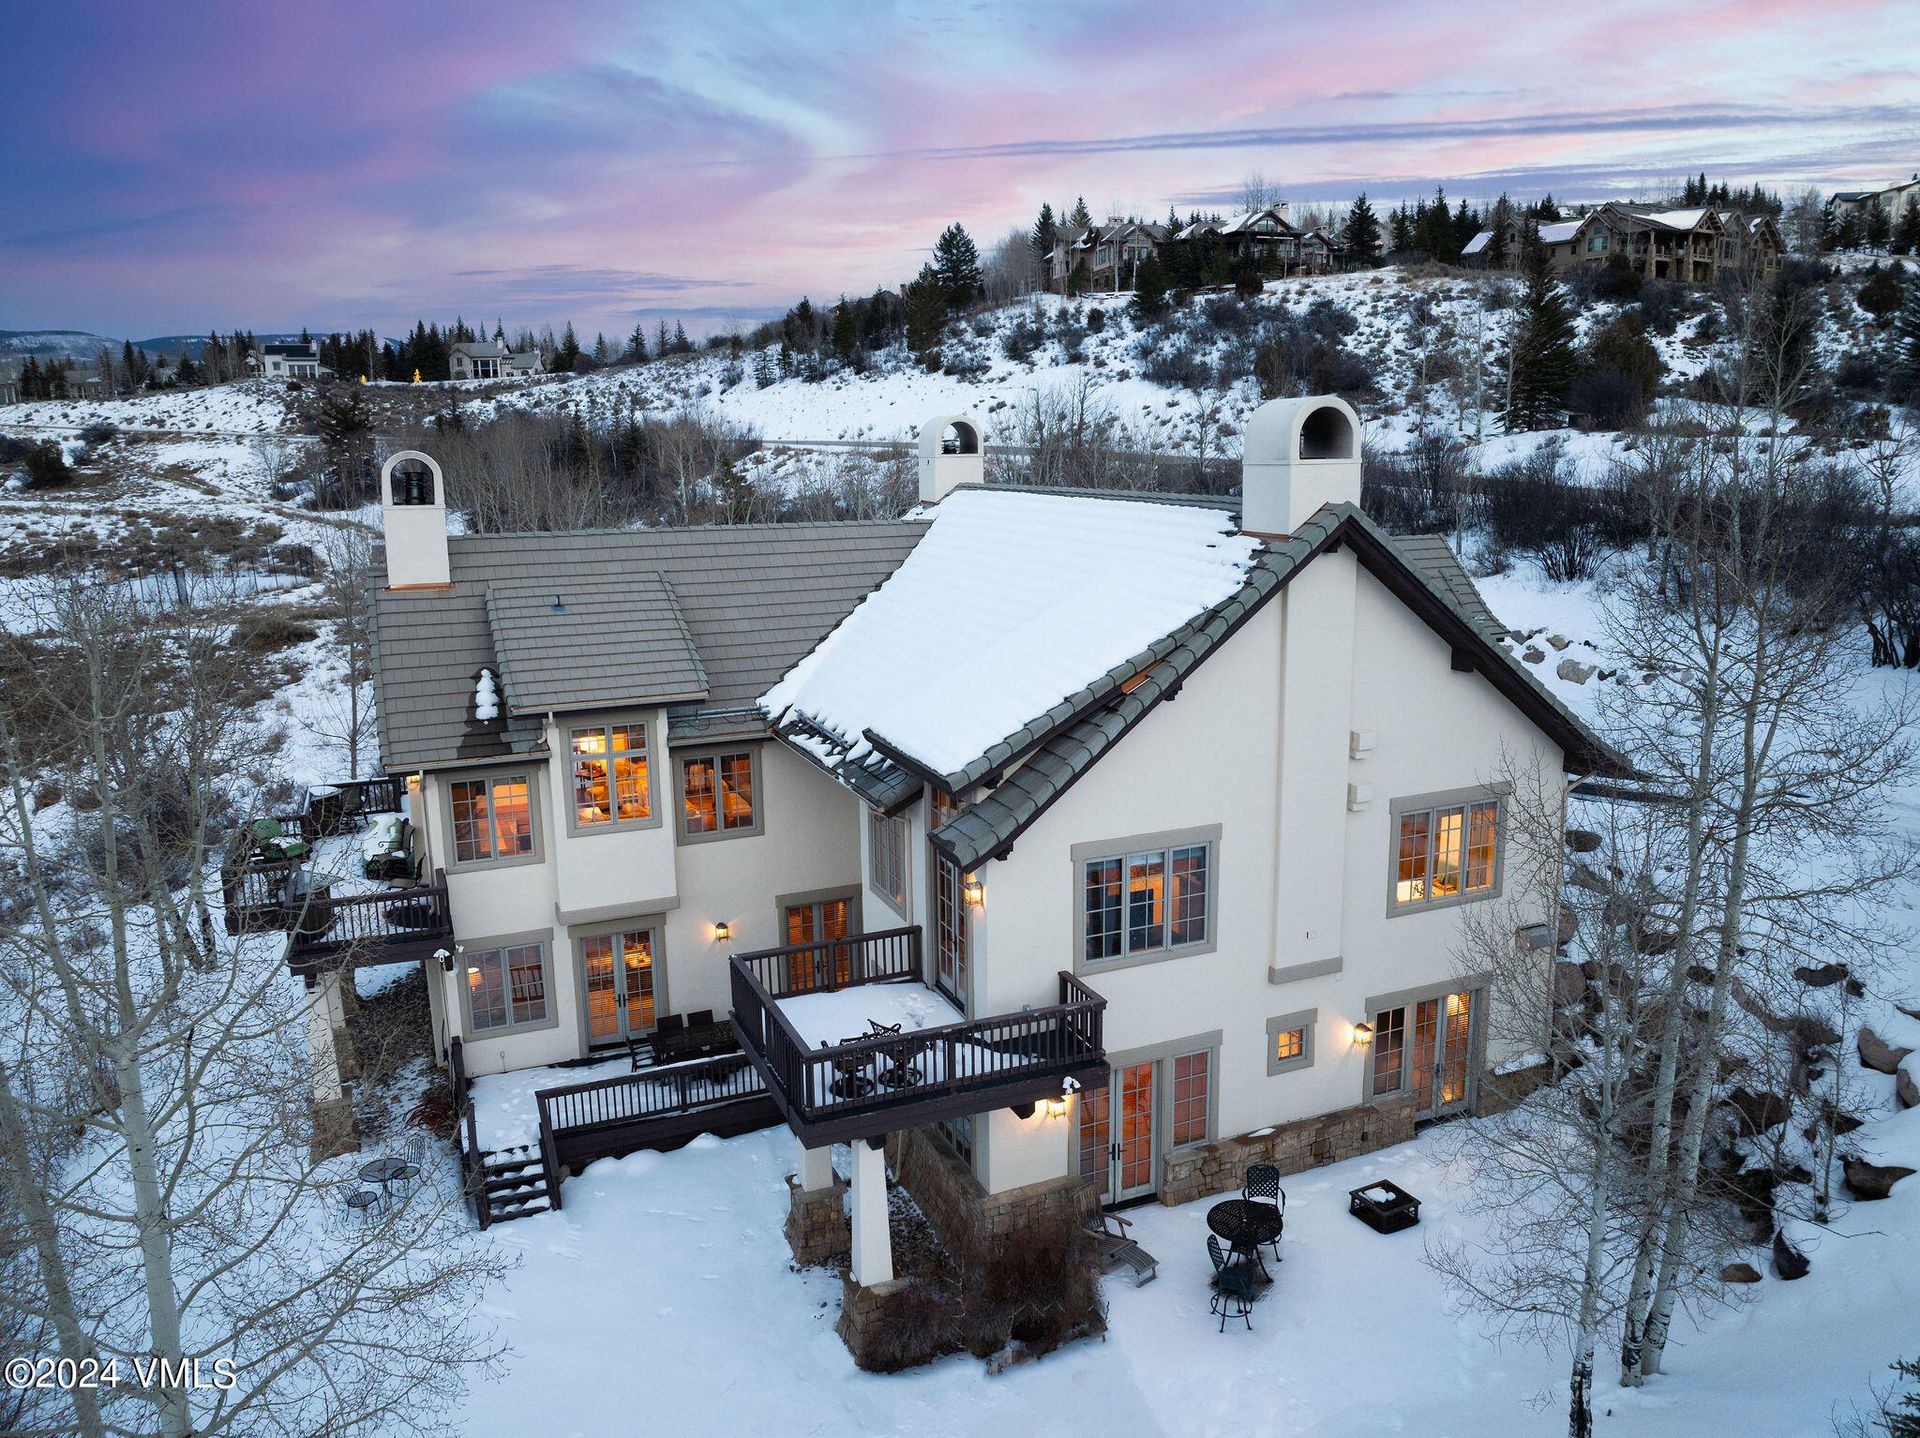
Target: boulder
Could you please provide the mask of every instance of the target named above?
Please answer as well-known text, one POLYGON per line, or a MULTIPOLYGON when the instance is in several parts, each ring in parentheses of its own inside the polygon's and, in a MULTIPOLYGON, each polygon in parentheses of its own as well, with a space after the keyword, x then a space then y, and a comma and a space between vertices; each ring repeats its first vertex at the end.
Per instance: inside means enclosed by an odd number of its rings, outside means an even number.
POLYGON ((1580 964, 1561 960, 1554 964, 1554 997, 1556 1005, 1563 1006, 1578 1003, 1585 997, 1587 990, 1587 978, 1580 964))
POLYGON ((1901 1105, 1905 1108, 1920 1107, 1920 1082, 1916 1081, 1913 1069, 1910 1065, 1902 1065, 1896 1077, 1896 1095, 1901 1105))
POLYGON ((1576 828, 1571 828, 1566 831, 1565 840, 1568 850, 1578 854, 1587 854, 1599 850, 1603 844, 1602 836, 1594 831, 1576 828))
POLYGON ((1571 641, 1564 636, 1558 634, 1548 635, 1547 642, 1556 652, 1563 651, 1568 648, 1571 641))
POLYGON ((1570 866, 1567 882, 1574 887, 1600 895, 1608 895, 1611 891, 1611 886, 1608 881, 1583 863, 1570 866))
POLYGON ((1841 982, 1849 976, 1846 966, 1837 962, 1814 967, 1804 966, 1796 966, 1793 971, 1795 977, 1806 986, 1814 988, 1825 988, 1841 982))
POLYGON ((1886 1199, 1895 1183, 1915 1172, 1913 1168, 1896 1165, 1875 1165, 1856 1157, 1845 1157, 1843 1161, 1843 1173, 1846 1185, 1855 1198, 1865 1201, 1886 1199))
POLYGON ((1637 929, 1633 935, 1633 943, 1637 952, 1646 955, 1659 955, 1672 952, 1678 942, 1678 936, 1674 932, 1654 929, 1637 929))
POLYGON ((1750 1264, 1743 1262, 1735 1262, 1724 1265, 1720 1272, 1721 1281, 1732 1284, 1749 1284, 1761 1282, 1761 1273, 1750 1264))
POLYGON ((1776 1125, 1787 1121, 1791 1114, 1790 1100, 1780 1095, 1753 1091, 1741 1086, 1735 1086, 1726 1102, 1743 1120, 1746 1132, 1757 1135, 1776 1125))
POLYGON ((1869 1025, 1861 1024, 1857 1034, 1857 1049, 1861 1063, 1866 1067, 1884 1074, 1893 1075, 1900 1071, 1901 1062, 1914 1051, 1902 1048, 1897 1049, 1879 1037, 1869 1025))
POLYGON ((1556 674, 1560 679, 1582 686, 1591 678, 1595 671, 1593 666, 1582 664, 1569 657, 1562 659, 1556 667, 1556 674))
POLYGON ((1558 945, 1564 946, 1572 940, 1578 931, 1578 916, 1572 909, 1562 906, 1559 911, 1557 922, 1558 945))
POLYGON ((1783 1234, 1776 1231, 1772 1241, 1772 1252, 1773 1268, 1776 1276, 1787 1282, 1803 1278, 1810 1269, 1810 1258, 1785 1239, 1783 1234))
POLYGON ((1531 664, 1537 664, 1543 661, 1545 657, 1544 652, 1537 647, 1530 645, 1521 655, 1522 661, 1531 664))
POLYGON ((1711 986, 1715 980, 1715 970, 1708 966, 1700 964, 1690 964, 1687 969, 1687 977, 1690 983, 1711 986))

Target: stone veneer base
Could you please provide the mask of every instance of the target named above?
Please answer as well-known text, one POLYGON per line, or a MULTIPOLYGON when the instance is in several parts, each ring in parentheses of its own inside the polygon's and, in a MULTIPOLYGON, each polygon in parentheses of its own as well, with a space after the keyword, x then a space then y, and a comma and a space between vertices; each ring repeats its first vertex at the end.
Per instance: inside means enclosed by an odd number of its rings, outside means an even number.
POLYGON ((1304 1171, 1403 1142, 1414 1137, 1413 1096, 1400 1095, 1177 1151, 1167 1156, 1159 1198, 1169 1206, 1242 1188, 1247 1166, 1257 1163, 1271 1163, 1284 1174, 1304 1171))
POLYGON ((851 1251, 851 1231, 845 1200, 848 1185, 836 1177, 829 1188, 811 1191, 803 1189, 796 1175, 788 1174, 786 1180, 789 1189, 790 1207, 784 1230, 795 1263, 801 1267, 832 1266, 844 1262, 851 1251))

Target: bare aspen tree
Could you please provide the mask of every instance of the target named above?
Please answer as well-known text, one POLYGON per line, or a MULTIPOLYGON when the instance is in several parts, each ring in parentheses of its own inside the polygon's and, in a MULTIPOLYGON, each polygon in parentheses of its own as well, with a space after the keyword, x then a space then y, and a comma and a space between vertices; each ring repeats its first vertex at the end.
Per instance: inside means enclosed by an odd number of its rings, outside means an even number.
POLYGON ((331 686, 320 711, 309 722, 315 731, 338 746, 344 757, 345 778, 363 778, 363 767, 373 747, 375 715, 372 690, 372 536, 356 529, 337 532, 324 547, 325 570, 322 583, 324 602, 332 620, 332 651, 340 666, 339 679, 331 686))
POLYGON ((0 858, 15 876, 14 899, 0 915, 0 1146, 10 1154, 37 1135, 72 1134, 71 1151, 30 1171, 44 1208, 37 1212, 13 1174, 9 1193, 28 1215, 40 1285, 27 1294, 63 1349, 119 1365, 121 1385, 99 1391, 97 1415, 77 1401, 72 1421, 83 1433, 189 1435, 409 1432, 430 1429, 469 1373, 486 1370, 498 1350, 469 1314, 479 1290, 506 1265, 466 1228, 457 1182, 438 1174, 368 1224, 347 1226, 341 1199, 353 1165, 312 1161, 308 1151, 310 1073, 300 988, 287 976, 277 934, 227 942, 193 923, 193 896, 212 879, 219 833, 239 818, 270 735, 248 716, 242 665, 217 621, 175 612, 162 625, 121 593, 72 581, 51 594, 41 619, 51 639, 0 715, 0 858), (33 793, 56 777, 66 805, 36 815, 33 793), (63 1072, 71 1083, 26 1085, 21 1076, 63 1072))

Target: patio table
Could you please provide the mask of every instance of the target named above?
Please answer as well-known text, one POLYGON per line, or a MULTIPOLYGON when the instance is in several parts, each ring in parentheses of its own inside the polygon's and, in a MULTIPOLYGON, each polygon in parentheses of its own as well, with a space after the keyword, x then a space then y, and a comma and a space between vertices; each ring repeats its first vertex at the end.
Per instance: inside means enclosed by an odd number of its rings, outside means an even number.
POLYGON ((1248 1259, 1263 1281, 1272 1282, 1259 1254, 1259 1246, 1278 1237, 1282 1229, 1282 1216, 1273 1205, 1236 1197, 1213 1205, 1206 1216, 1209 1230, 1227 1242, 1236 1253, 1248 1259))
POLYGON ((390 1195, 392 1183, 405 1175, 408 1164, 400 1158, 389 1156, 374 1160, 364 1165, 359 1171, 359 1177, 364 1182, 381 1184, 383 1193, 390 1195))

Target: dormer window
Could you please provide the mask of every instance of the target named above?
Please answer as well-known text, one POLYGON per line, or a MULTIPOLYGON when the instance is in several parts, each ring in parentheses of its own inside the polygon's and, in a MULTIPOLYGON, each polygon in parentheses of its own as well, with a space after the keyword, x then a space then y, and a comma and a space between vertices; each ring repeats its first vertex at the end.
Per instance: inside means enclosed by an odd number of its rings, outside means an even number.
POLYGON ((418 461, 405 461, 395 466, 391 474, 392 501, 395 506, 430 506, 438 503, 435 489, 435 476, 428 466, 418 461))

